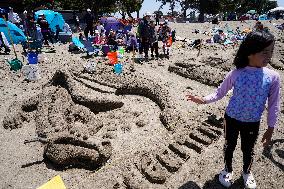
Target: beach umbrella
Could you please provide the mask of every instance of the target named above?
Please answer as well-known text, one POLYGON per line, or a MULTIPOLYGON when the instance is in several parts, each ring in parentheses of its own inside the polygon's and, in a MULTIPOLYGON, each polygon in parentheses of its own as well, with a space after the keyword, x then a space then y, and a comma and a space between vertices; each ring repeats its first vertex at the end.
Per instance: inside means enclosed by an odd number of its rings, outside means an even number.
POLYGON ((40 10, 36 12, 35 13, 35 19, 37 20, 39 17, 39 15, 45 15, 45 17, 49 25, 50 29, 54 32, 56 32, 56 26, 58 25, 61 30, 63 30, 63 25, 64 27, 65 22, 63 18, 62 14, 59 13, 51 10, 40 10))
POLYGON ((0 18, 0 32, 3 32, 7 39, 10 45, 11 43, 12 45, 9 35, 7 25, 8 25, 10 31, 10 35, 12 39, 14 44, 18 44, 27 40, 25 35, 24 35, 23 31, 14 24, 8 21, 7 22, 2 18, 0 18))
POLYGON ((269 12, 284 12, 284 7, 277 7, 275 8, 268 11, 269 12))
POLYGON ((258 12, 255 10, 250 10, 246 13, 249 14, 256 14, 258 12))

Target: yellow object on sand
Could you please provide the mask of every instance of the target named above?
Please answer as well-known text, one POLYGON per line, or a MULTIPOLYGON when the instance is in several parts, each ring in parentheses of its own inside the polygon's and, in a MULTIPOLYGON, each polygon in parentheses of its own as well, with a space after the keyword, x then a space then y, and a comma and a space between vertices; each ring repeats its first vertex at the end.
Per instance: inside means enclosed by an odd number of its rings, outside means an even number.
POLYGON ((56 176, 49 181, 38 188, 36 189, 66 189, 66 188, 61 177, 59 176, 61 175, 58 175, 56 176))
POLYGON ((243 30, 243 33, 250 33, 252 30, 248 28, 247 28, 243 30))

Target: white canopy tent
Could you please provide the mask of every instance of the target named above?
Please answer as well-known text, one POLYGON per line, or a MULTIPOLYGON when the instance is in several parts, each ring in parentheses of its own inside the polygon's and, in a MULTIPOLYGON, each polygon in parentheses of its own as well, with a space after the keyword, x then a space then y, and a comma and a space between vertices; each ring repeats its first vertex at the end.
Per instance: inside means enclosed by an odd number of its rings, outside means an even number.
POLYGON ((269 12, 273 13, 271 12, 278 12, 276 11, 283 12, 284 12, 284 7, 277 7, 268 11, 269 12))

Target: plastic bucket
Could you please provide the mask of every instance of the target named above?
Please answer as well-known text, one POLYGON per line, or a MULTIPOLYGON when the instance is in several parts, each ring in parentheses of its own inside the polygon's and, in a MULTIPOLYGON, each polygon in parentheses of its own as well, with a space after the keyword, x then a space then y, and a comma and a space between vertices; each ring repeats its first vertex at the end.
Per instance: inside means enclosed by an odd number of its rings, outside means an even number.
POLYGON ((17 59, 12 59, 14 60, 8 61, 8 62, 11 68, 11 70, 16 71, 21 69, 23 65, 21 61, 17 59))
POLYGON ((123 69, 123 65, 120 63, 116 64, 114 66, 114 72, 115 74, 120 75, 122 73, 123 69))
POLYGON ((29 64, 37 64, 38 62, 38 54, 34 52, 29 52, 31 53, 28 53, 27 57, 29 64))
POLYGON ((125 53, 125 49, 123 47, 119 47, 118 50, 121 55, 124 55, 125 53))
POLYGON ((107 55, 110 62, 110 64, 114 65, 115 64, 119 61, 118 60, 117 52, 108 52, 107 55))

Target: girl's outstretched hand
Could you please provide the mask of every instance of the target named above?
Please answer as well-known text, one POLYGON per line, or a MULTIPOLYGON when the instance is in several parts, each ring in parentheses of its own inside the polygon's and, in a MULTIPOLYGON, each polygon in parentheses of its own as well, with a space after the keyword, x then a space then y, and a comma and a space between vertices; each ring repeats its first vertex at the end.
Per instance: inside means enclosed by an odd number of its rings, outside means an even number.
POLYGON ((268 128, 264 134, 262 138, 263 147, 267 147, 271 142, 271 140, 274 128, 268 128))
POLYGON ((187 95, 186 96, 188 101, 192 101, 199 104, 205 104, 206 103, 204 99, 202 97, 194 96, 190 94, 189 94, 187 95))

